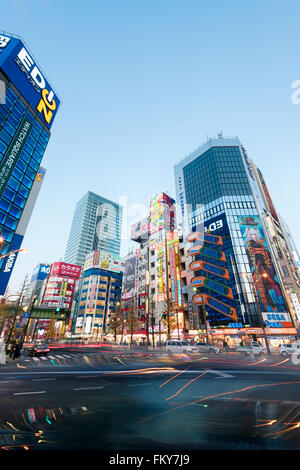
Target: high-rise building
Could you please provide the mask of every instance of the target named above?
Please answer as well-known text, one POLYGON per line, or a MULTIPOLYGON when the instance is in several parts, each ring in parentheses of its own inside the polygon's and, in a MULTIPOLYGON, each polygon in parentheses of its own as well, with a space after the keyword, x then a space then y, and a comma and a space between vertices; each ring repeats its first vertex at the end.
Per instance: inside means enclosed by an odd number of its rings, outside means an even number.
POLYGON ((4 33, 0 33, 0 235, 5 239, 0 248, 1 255, 11 254, 0 259, 0 295, 4 294, 8 282, 17 257, 18 251, 20 247, 46 171, 40 165, 51 134, 50 130, 60 103, 59 99, 38 64, 20 38, 4 33))
POLYGON ((192 261, 204 261, 193 274, 202 280, 203 286, 199 289, 204 296, 208 323, 214 337, 227 335, 234 341, 241 334, 262 334, 262 319, 267 326, 267 334, 283 338, 296 333, 276 260, 270 242, 266 224, 265 202, 261 196, 251 163, 245 150, 238 138, 224 138, 221 134, 217 139, 210 139, 198 149, 175 165, 175 175, 176 195, 181 209, 178 215, 186 236, 192 232, 207 233, 217 236, 215 241, 199 235, 197 244, 202 237, 202 246, 197 246, 198 252, 192 261), (224 275, 220 283, 221 270, 224 275), (223 244, 217 247, 217 240, 223 244))
POLYGON ((93 250, 102 250, 116 255, 120 255, 122 214, 122 208, 119 204, 115 203, 92 192, 88 192, 78 202, 74 214, 65 255, 65 262, 76 264, 83 267, 86 255, 93 250))

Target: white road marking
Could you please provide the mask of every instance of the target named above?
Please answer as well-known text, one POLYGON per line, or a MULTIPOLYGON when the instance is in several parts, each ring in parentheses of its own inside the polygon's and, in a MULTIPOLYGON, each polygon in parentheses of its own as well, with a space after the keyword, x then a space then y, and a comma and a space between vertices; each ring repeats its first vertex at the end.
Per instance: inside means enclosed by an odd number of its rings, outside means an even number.
POLYGON ((10 381, 1 381, 0 383, 10 383, 10 381))
POLYGON ((153 383, 137 383, 135 384, 129 384, 127 385, 128 387, 141 386, 153 385, 153 383))
POLYGON ((40 379, 32 379, 32 381, 52 381, 57 379, 55 378, 44 378, 40 379))
POLYGON ((209 370, 208 373, 210 373, 218 375, 219 376, 214 378, 216 379, 221 379, 230 378, 234 378, 234 376, 220 371, 209 370))
POLYGON ((72 389, 75 391, 88 390, 102 389, 105 387, 101 386, 99 387, 84 387, 72 389))
POLYGON ((46 391, 31 391, 29 392, 22 392, 14 393, 14 395, 22 395, 35 394, 39 394, 46 393, 46 391))
POLYGON ((75 378, 81 379, 90 378, 99 377, 99 375, 91 375, 87 376, 79 376, 75 378))

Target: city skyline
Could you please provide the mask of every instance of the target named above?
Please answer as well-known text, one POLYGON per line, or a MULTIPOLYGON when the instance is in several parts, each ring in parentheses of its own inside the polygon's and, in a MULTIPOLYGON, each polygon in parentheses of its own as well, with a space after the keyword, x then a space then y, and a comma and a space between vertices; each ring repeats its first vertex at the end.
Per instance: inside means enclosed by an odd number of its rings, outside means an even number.
MULTIPOLYGON (((300 238, 300 222, 294 218, 293 204, 298 197, 297 176, 299 165, 297 161, 299 109, 291 100, 291 84, 297 78, 296 51, 286 46, 296 39, 296 21, 283 10, 278 2, 272 2, 271 20, 267 29, 264 20, 270 13, 269 2, 240 6, 234 1, 227 9, 219 2, 219 14, 235 24, 234 35, 209 6, 199 7, 196 2, 191 2, 191 8, 195 14, 195 20, 191 20, 191 10, 186 15, 178 2, 170 13, 170 1, 163 6, 141 6, 131 1, 126 8, 118 2, 118 11, 107 5, 93 5, 91 9, 100 22, 101 28, 89 10, 89 23, 85 24, 79 2, 74 2, 74 14, 64 38, 65 24, 62 19, 67 10, 67 6, 52 2, 62 16, 57 19, 56 35, 51 35, 51 23, 31 28, 35 20, 34 1, 23 8, 14 4, 3 6, 1 29, 21 35, 56 86, 62 102, 43 164, 48 171, 22 246, 29 249, 29 255, 19 256, 10 283, 10 290, 17 290, 27 272, 30 276, 37 263, 63 260, 75 204, 87 191, 92 191, 118 203, 120 196, 127 196, 129 205, 136 204, 146 205, 154 194, 163 191, 175 197, 173 165, 209 137, 214 137, 222 129, 224 136, 237 135, 258 167, 262 170, 276 207, 290 227, 298 247, 300 238), (88 72, 86 89, 92 89, 94 74, 100 81, 100 91, 89 96, 80 93, 80 86, 72 78, 72 66, 78 63, 88 72), (215 21, 217 27, 216 38, 205 44, 205 50, 200 46, 215 21), (253 56, 253 50, 267 30, 270 40, 253 56), (290 22, 289 34, 284 38, 278 31, 287 18, 290 22), (204 8, 207 22, 195 31, 195 26, 204 8), (84 134, 84 145, 73 139, 74 135, 84 134), (275 67, 279 57, 286 67, 279 70, 275 67), (87 113, 92 117, 85 126, 81 117, 87 113), (74 41, 79 30, 86 41, 74 41), (140 45, 135 42, 137 33, 141 37, 140 45), (220 40, 225 31, 226 36, 224 45, 220 40), (230 59, 229 51, 234 52, 235 60, 230 59), (60 48, 68 54, 56 54, 60 48), (236 40, 236 34, 240 34, 240 45, 236 40), (149 162, 146 175, 144 162, 149 162), (141 59, 145 50, 147 59, 141 59), (253 31, 249 39, 250 26, 253 31)), ((122 245, 121 255, 125 255, 132 242, 122 245)), ((46 10, 46 6, 40 6, 38 16, 46 10)), ((292 2, 295 11, 300 7, 292 2)))

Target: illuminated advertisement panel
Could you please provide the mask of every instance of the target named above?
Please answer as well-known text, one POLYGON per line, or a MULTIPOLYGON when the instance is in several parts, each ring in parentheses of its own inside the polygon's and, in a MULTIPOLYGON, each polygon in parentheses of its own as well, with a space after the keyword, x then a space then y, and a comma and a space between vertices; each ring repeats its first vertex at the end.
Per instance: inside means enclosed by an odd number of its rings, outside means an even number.
POLYGON ((267 241, 260 221, 259 216, 250 216, 239 216, 238 219, 251 271, 254 284, 259 297, 262 311, 269 312, 275 312, 285 309, 285 303, 276 272, 273 265, 267 241))

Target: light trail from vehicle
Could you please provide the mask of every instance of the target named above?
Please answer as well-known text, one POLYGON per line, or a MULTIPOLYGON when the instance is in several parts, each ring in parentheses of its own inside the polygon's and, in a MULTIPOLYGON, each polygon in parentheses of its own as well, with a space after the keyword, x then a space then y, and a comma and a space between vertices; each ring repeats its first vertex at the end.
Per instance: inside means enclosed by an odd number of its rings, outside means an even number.
POLYGON ((159 386, 160 389, 162 387, 174 379, 182 374, 192 366, 188 366, 188 367, 177 374, 166 381, 159 386))
POLYGON ((267 384, 262 384, 250 386, 240 389, 225 392, 205 397, 195 401, 178 405, 169 410, 164 411, 150 416, 136 422, 136 424, 141 424, 151 420, 151 419, 168 414, 178 410, 198 403, 216 398, 222 397, 226 395, 236 394, 237 393, 241 393, 245 391, 266 387, 272 387, 286 385, 291 385, 300 384, 300 381, 296 381, 292 382, 282 382, 267 384))
POLYGON ((183 390, 188 386, 199 378, 206 374, 206 373, 210 371, 209 370, 205 371, 201 374, 195 378, 193 379, 192 379, 182 387, 173 395, 167 398, 166 399, 165 401, 171 400, 170 399, 175 397, 180 394, 182 390, 183 390))

